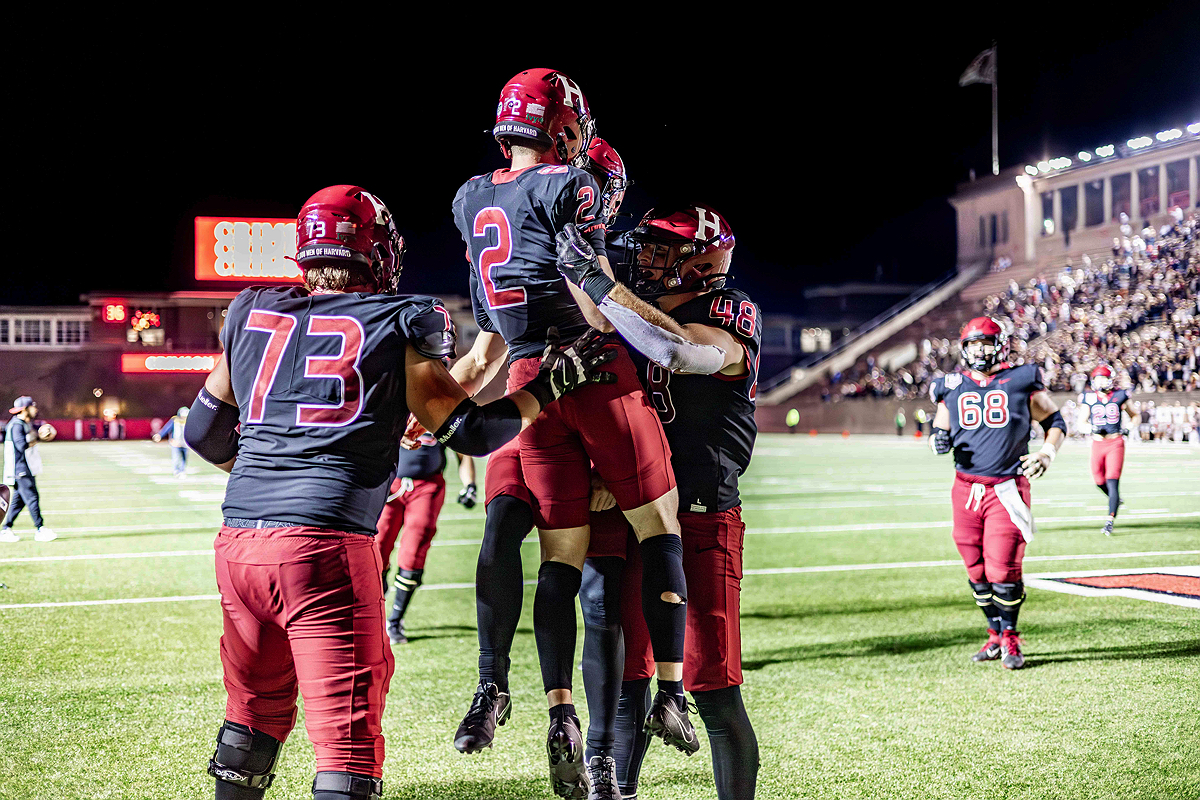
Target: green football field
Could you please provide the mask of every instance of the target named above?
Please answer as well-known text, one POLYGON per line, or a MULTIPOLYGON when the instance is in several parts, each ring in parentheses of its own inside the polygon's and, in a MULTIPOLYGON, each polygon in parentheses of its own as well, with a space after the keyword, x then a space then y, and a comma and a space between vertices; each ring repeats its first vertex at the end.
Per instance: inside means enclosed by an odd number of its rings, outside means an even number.
MULTIPOLYGON (((1030 588, 1021 623, 1028 663, 1019 673, 968 661, 984 638, 984 620, 974 605, 949 532, 951 464, 911 437, 762 436, 742 491, 747 531, 743 590, 744 696, 762 748, 759 798, 1200 798, 1200 609, 1120 596, 1094 597, 1030 588)), ((42 507, 59 540, 36 544, 26 515, 15 528, 23 540, 0 548, 0 798, 205 798, 214 790, 205 770, 225 703, 218 652, 220 624, 211 550, 225 477, 193 456, 186 481, 172 479, 167 445, 97 442, 45 446, 42 507)), ((514 717, 498 733, 495 749, 468 757, 455 752, 451 739, 474 689, 477 648, 471 581, 484 514, 449 502, 407 622, 413 641, 396 649, 397 665, 384 718, 386 741, 385 798, 550 798, 544 753, 545 715, 531 623, 533 589, 529 586, 513 657, 514 717)), ((1170 444, 1129 447, 1122 490, 1127 501, 1113 538, 1100 535, 1106 500, 1090 482, 1087 442, 1071 442, 1033 491, 1040 532, 1026 554, 1026 575, 1200 565, 1200 448, 1170 444)), ((644 800, 714 798, 707 744, 692 758, 658 745, 648 755, 639 795, 644 800)), ((301 715, 268 798, 309 798, 314 763, 301 715)), ((536 576, 536 536, 526 546, 526 578, 536 576)))

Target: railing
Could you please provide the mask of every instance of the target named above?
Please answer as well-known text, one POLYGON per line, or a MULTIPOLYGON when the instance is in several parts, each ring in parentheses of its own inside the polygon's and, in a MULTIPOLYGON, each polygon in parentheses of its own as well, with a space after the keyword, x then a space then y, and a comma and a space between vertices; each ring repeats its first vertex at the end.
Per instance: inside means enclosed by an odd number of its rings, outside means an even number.
MULTIPOLYGON (((927 285, 856 329, 853 333, 844 337, 830 350, 812 354, 794 363, 769 380, 760 384, 760 392, 765 393, 781 386, 791 380, 796 370, 812 370, 817 368, 824 362, 834 358, 843 353, 864 337, 960 278, 965 273, 955 269, 939 280, 927 285)), ((979 270, 982 265, 976 265, 973 269, 979 270)))

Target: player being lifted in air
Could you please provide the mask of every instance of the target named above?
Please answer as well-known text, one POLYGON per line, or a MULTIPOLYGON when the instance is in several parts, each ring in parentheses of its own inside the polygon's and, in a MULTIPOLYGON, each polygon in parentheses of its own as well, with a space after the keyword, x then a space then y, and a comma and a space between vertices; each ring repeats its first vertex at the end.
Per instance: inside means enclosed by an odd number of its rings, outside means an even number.
MULTIPOLYGON (((590 387, 522 433, 518 448, 501 451, 488 461, 488 528, 501 512, 519 520, 526 495, 538 533, 542 559, 535 596, 534 627, 551 721, 547 739, 552 785, 561 796, 579 796, 588 789, 582 738, 571 694, 576 632, 575 607, 589 540, 589 497, 593 464, 637 534, 644 562, 643 607, 654 648, 660 694, 681 698, 687 594, 677 513, 678 499, 662 426, 649 404, 625 347, 612 343, 615 357, 608 368, 617 383, 590 387)), ((511 167, 468 179, 454 198, 453 213, 469 253, 473 307, 482 332, 471 353, 457 364, 453 373, 471 395, 480 389, 507 353, 510 387, 527 379, 552 329, 569 340, 592 327, 612 329, 585 293, 566 284, 556 268, 555 235, 571 222, 598 252, 605 246, 598 185, 583 167, 594 128, 583 93, 571 79, 556 70, 532 69, 518 74, 502 88, 493 133, 511 167)), ((472 708, 456 736, 456 745, 468 752, 490 744, 496 723, 508 712, 508 694, 497 685, 498 674, 508 669, 486 645, 481 623, 480 682, 472 708)), ((498 576, 480 575, 480 619, 502 606, 509 595, 486 598, 498 576)), ((519 522, 499 533, 504 542, 519 541, 519 522)), ((520 574, 519 554, 497 567, 520 574)), ((694 736, 685 711, 676 723, 694 736)), ((666 704, 659 704, 651 715, 667 716, 666 704)))
POLYGON ((455 336, 446 308, 429 297, 395 297, 405 244, 383 202, 357 186, 340 185, 317 192, 303 206, 297 224, 298 255, 305 285, 246 288, 230 305, 221 336, 224 351, 191 408, 185 434, 188 445, 229 474, 215 561, 223 620, 221 655, 228 700, 208 773, 216 778, 216 800, 260 800, 271 783, 280 749, 295 723, 297 693, 304 694, 307 730, 317 753, 313 800, 380 800, 384 754, 381 719, 394 661, 384 635, 382 559, 372 538, 397 461, 396 443, 410 411, 442 442, 458 452, 483 455, 516 436, 559 396, 593 379, 591 371, 610 357, 584 340, 563 351, 547 348, 530 380, 505 397, 479 407, 450 376, 442 360, 454 353, 455 336))
POLYGON ((966 323, 959 338, 964 369, 934 380, 930 397, 937 405, 930 445, 938 455, 953 452, 957 472, 951 495, 953 510, 953 538, 967 568, 972 594, 988 621, 988 640, 972 659, 978 662, 1001 659, 1003 667, 1017 670, 1025 665, 1017 629, 1018 613, 1025 597, 1022 575, 1023 553, 1036 530, 1031 510, 1029 479, 1041 476, 1053 460, 1066 434, 1066 423, 1043 385, 1040 368, 1033 364, 1014 367, 1007 362, 1009 339, 998 323, 989 317, 978 317, 966 323), (1037 453, 1027 452, 1032 421, 1040 422, 1046 441, 1037 453))
MULTIPOLYGON (((679 513, 689 594, 683 680, 708 731, 719 800, 749 800, 754 797, 759 760, 757 740, 741 697, 740 585, 744 532, 737 481, 749 465, 757 430, 754 415, 761 333, 758 308, 745 293, 726 285, 735 240, 728 222, 710 205, 696 205, 651 210, 627 236, 633 257, 632 291, 607 277, 589 243, 571 225, 559 238, 559 267, 568 278, 582 288, 634 349, 631 353, 671 445, 673 465, 683 506, 679 513)), ((616 720, 615 763, 620 797, 634 797, 649 738, 641 731, 650 701, 648 687, 653 668, 645 622, 630 602, 622 602, 624 672, 616 720)), ((690 755, 700 748, 697 739, 680 729, 664 730, 662 738, 690 755)), ((597 614, 587 604, 598 598, 612 614, 610 593, 592 590, 585 594, 584 615, 597 614)), ((640 564, 636 553, 630 553, 624 581, 636 580, 640 564)), ((607 699, 589 686, 589 718, 604 717, 603 709, 591 708, 592 697, 607 699)), ((652 716, 645 724, 648 732, 661 723, 652 716)), ((590 679, 585 655, 585 684, 590 679)))
POLYGON ((1088 408, 1088 416, 1092 429, 1091 469, 1094 481, 1098 487, 1108 498, 1109 516, 1102 530, 1105 535, 1112 535, 1117 514, 1120 504, 1119 486, 1125 455, 1125 438, 1122 429, 1122 413, 1129 413, 1129 393, 1123 389, 1114 389, 1113 371, 1108 365, 1099 365, 1091 372, 1091 391, 1080 394, 1079 403, 1088 408))

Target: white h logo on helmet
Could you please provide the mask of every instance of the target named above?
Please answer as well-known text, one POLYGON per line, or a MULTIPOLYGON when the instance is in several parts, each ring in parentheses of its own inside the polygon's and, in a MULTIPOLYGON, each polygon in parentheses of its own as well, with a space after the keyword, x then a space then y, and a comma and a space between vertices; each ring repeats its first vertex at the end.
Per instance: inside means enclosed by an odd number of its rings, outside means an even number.
POLYGON ((580 88, 573 81, 559 72, 556 76, 564 92, 564 100, 567 105, 578 110, 582 108, 583 102, 583 96, 580 88))
POLYGON ((696 207, 698 219, 697 228, 697 238, 701 240, 706 241, 715 237, 720 233, 720 218, 714 211, 711 215, 711 220, 706 209, 700 207, 696 207), (708 232, 711 227, 711 233, 708 232))

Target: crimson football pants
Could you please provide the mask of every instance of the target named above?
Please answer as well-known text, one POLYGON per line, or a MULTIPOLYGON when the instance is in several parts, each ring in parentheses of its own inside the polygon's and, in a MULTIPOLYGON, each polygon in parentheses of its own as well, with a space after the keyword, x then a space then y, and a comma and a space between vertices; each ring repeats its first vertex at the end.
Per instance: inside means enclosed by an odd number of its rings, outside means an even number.
MULTIPOLYGON (((740 624, 740 584, 743 573, 743 547, 745 531, 740 506, 726 511, 705 513, 683 512, 679 514, 683 546, 683 562, 688 588, 687 616, 683 678, 685 688, 692 692, 722 689, 742 683, 740 624)), ((640 592, 642 564, 638 548, 630 547, 623 584, 622 623, 625 639, 625 682, 654 676, 655 667, 647 627, 641 611, 640 592)))
POLYGON ((953 510, 953 539, 967 569, 971 582, 1014 583, 1022 581, 1022 563, 1026 542, 1021 532, 996 494, 994 488, 996 484, 1015 480, 1021 500, 1029 509, 1031 500, 1029 480, 1023 476, 997 477, 975 476, 957 472, 951 495, 953 510))
POLYGON ((1094 481, 1099 486, 1105 486, 1107 480, 1120 480, 1125 456, 1125 437, 1115 437, 1098 440, 1093 440, 1092 445, 1090 463, 1094 481))
MULTIPOLYGON (((612 384, 590 384, 568 394, 546 407, 538 418, 519 435, 522 479, 531 497, 537 527, 551 531, 588 525, 592 465, 622 509, 636 509, 657 499, 675 487, 669 447, 656 411, 651 407, 626 348, 618 346, 618 356, 604 367, 618 377, 612 384)), ((526 358, 510 364, 508 391, 517 389, 538 375, 540 358, 526 358)))
POLYGON ((411 571, 424 569, 427 554, 437 531, 437 520, 444 503, 446 486, 444 476, 440 473, 424 478, 395 478, 389 489, 389 496, 397 495, 385 504, 378 521, 376 538, 383 565, 388 566, 398 535, 402 531, 398 561, 399 569, 411 571), (404 481, 411 481, 411 489, 405 489, 404 481))
POLYGON ((297 692, 304 694, 307 733, 315 748, 317 770, 382 777, 384 750, 381 721, 387 691, 394 668, 393 654, 384 634, 382 562, 371 536, 303 526, 281 528, 237 529, 222 526, 215 543, 217 577, 223 616, 221 656, 228 696, 226 718, 285 741, 295 723, 297 692))

